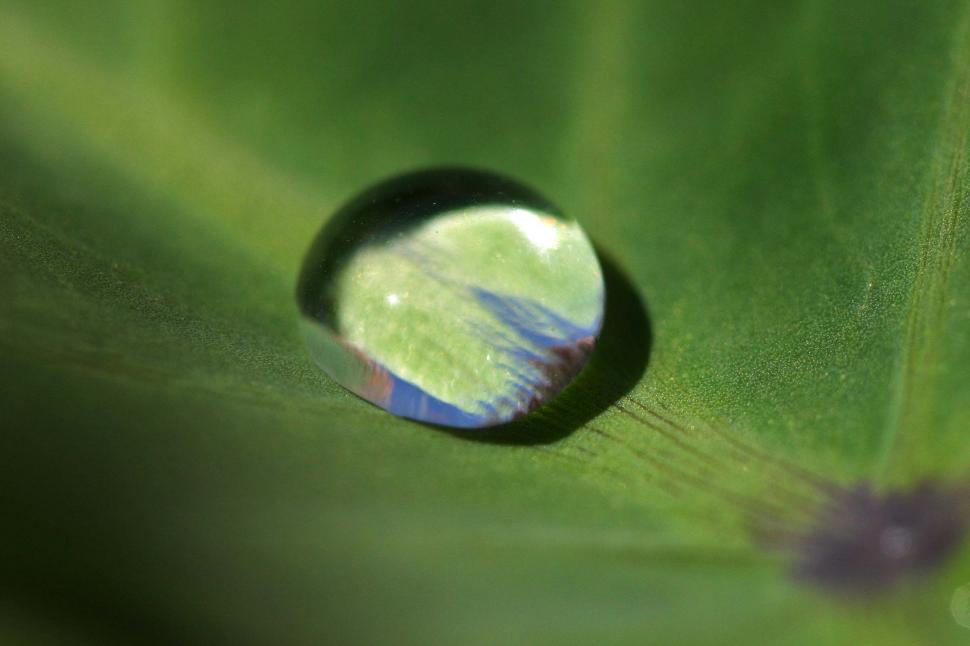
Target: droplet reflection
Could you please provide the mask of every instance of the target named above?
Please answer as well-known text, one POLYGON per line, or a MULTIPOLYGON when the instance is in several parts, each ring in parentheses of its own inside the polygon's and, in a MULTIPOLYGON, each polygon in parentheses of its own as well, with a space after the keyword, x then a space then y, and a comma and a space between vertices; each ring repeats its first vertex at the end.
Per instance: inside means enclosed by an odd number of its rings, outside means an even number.
POLYGON ((601 328, 604 305, 603 276, 591 244, 577 223, 563 216, 542 197, 504 177, 468 170, 435 170, 401 176, 370 189, 341 209, 319 234, 305 260, 298 287, 302 331, 315 363, 348 389, 395 414, 427 422, 456 427, 489 427, 519 417, 553 398, 577 375, 588 359, 601 328))

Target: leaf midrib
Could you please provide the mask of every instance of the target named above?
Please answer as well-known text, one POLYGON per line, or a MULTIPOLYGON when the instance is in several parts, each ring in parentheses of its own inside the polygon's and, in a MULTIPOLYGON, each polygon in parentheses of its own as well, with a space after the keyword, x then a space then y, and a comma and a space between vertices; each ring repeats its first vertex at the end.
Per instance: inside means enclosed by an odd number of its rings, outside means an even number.
POLYGON ((932 429, 935 421, 935 368, 939 361, 951 269, 957 253, 956 242, 960 221, 966 218, 963 207, 963 195, 967 182, 967 144, 970 133, 970 9, 956 25, 951 66, 953 79, 947 89, 940 122, 936 154, 929 170, 929 189, 920 215, 921 227, 916 249, 914 278, 908 297, 902 331, 904 335, 897 365, 896 390, 876 461, 876 475, 882 479, 893 477, 901 459, 899 447, 906 435, 920 428, 932 429))

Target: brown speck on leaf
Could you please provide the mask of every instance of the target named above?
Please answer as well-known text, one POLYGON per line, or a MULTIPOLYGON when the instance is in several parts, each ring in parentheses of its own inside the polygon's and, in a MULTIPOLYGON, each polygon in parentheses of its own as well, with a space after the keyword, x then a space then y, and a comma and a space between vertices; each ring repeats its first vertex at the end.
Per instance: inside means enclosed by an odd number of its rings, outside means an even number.
POLYGON ((836 494, 824 505, 812 526, 793 541, 796 557, 794 573, 797 578, 837 592, 857 593, 872 592, 888 587, 910 577, 928 573, 941 564, 959 548, 968 529, 968 499, 966 490, 925 482, 909 490, 897 490, 880 493, 865 485, 836 494))

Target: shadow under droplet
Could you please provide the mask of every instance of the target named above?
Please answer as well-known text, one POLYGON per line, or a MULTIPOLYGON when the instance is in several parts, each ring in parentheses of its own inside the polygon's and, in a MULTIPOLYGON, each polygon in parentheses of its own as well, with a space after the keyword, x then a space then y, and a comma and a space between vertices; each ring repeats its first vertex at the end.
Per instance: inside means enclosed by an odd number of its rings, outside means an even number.
POLYGON ((548 444, 562 439, 595 417, 625 395, 638 383, 648 363, 652 340, 652 334, 647 311, 636 289, 624 272, 600 247, 595 248, 603 271, 606 290, 606 305, 603 327, 595 349, 587 365, 580 374, 558 397, 532 413, 507 424, 481 429, 466 429, 437 427, 454 436, 464 439, 495 444, 518 445, 548 444))

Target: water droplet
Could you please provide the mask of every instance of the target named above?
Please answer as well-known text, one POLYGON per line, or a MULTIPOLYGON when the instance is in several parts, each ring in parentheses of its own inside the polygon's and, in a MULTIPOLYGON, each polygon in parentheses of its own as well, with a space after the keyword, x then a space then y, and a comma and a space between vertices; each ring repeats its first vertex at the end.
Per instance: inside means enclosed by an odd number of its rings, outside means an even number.
POLYGON ((408 174, 379 184, 345 205, 324 227, 309 250, 300 277, 297 294, 303 334, 314 361, 335 380, 353 392, 395 414, 430 423, 458 427, 485 427, 507 422, 551 400, 581 371, 600 331, 605 304, 602 272, 591 244, 578 224, 560 214, 548 201, 512 180, 483 172, 446 169, 408 174))
POLYGON ((951 602, 951 611, 954 618, 960 626, 970 629, 970 584, 966 584, 954 591, 951 602))

